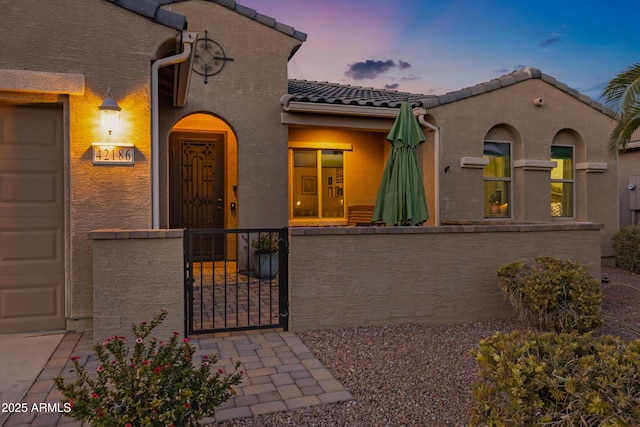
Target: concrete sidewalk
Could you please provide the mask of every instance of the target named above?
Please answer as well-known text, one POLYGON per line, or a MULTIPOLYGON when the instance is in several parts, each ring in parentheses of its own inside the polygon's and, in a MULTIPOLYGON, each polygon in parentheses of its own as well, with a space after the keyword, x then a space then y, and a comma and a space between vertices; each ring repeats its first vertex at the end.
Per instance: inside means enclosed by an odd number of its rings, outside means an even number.
MULTIPOLYGON (((244 373, 243 383, 236 387, 237 395, 216 409, 216 417, 202 420, 204 424, 317 405, 334 403, 354 399, 351 395, 313 355, 303 342, 292 333, 269 330, 209 336, 192 337, 191 341, 197 349, 193 359, 199 363, 202 355, 219 354, 218 367, 231 367, 236 359, 242 362, 240 368, 244 373)), ((26 365, 6 374, 14 374, 13 384, 19 384, 21 388, 5 385, 4 372, 0 370, 0 390, 1 402, 26 403, 28 411, 19 413, 13 413, 5 420, 4 427, 68 426, 79 427, 84 424, 75 421, 52 409, 53 405, 43 410, 37 409, 40 403, 59 403, 61 396, 54 386, 53 379, 60 374, 72 380, 70 357, 79 356, 90 372, 98 365, 93 354, 93 339, 91 333, 67 333, 63 334, 35 336, 33 340, 23 341, 19 350, 12 339, 0 336, 1 361, 14 366, 21 364, 26 365), (15 351, 1 351, 13 345, 15 351), (39 355, 37 359, 31 356, 35 354, 39 355)))
POLYGON ((0 406, 0 425, 3 425, 12 412, 23 409, 25 405, 14 406, 23 402, 24 397, 47 363, 64 336, 64 333, 24 333, 22 334, 14 334, 0 335, 0 406))

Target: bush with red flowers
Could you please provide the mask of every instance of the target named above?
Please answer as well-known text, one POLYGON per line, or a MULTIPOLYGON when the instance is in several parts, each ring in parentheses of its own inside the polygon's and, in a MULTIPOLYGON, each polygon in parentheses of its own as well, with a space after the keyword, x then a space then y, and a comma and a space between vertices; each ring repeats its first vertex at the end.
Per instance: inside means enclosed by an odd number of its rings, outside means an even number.
POLYGON ((194 365, 192 358, 196 348, 186 338, 180 341, 177 332, 165 343, 154 338, 148 339, 152 332, 168 315, 164 310, 150 321, 131 326, 135 341, 132 354, 125 345, 125 337, 119 336, 108 338, 102 344, 94 347, 99 364, 95 374, 90 374, 76 356, 71 358, 77 378, 72 382, 66 382, 62 376, 55 379, 55 386, 63 395, 63 403, 69 403, 73 409, 68 415, 77 420, 87 421, 93 426, 196 426, 203 417, 215 415, 215 408, 235 394, 233 387, 241 382, 242 374, 237 371, 241 362, 236 362, 233 372, 226 374, 223 369, 211 370, 217 359, 217 355, 203 356, 199 366, 194 365))

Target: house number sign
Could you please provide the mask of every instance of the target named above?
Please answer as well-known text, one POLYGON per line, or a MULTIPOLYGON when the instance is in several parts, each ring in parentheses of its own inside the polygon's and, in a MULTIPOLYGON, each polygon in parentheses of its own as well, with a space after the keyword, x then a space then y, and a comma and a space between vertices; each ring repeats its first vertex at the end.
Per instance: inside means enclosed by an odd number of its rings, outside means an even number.
POLYGON ((93 155, 93 164, 129 165, 134 165, 134 144, 112 144, 92 143, 93 155))

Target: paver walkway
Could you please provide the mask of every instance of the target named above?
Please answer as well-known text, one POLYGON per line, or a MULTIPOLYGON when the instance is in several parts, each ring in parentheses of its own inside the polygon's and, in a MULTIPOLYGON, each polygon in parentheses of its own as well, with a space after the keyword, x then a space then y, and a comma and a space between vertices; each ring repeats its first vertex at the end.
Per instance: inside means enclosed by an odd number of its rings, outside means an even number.
MULTIPOLYGON (((218 367, 231 367, 236 359, 242 362, 240 369, 244 371, 243 381, 237 388, 236 396, 223 404, 217 409, 215 418, 203 419, 204 424, 322 404, 327 404, 354 399, 351 395, 313 355, 304 343, 293 333, 269 330, 194 337, 190 340, 196 347, 194 361, 199 361, 201 355, 219 354, 218 367)), ((60 393, 55 389, 53 379, 60 375, 72 378, 70 357, 78 355, 90 370, 98 364, 93 354, 93 339, 91 333, 67 333, 52 355, 45 367, 22 401, 31 408, 33 404, 50 403, 48 409, 11 414, 4 427, 73 426, 88 426, 54 411, 53 404, 60 402, 60 393)))
POLYGON ((205 330, 264 325, 278 324, 279 304, 279 278, 265 279, 239 273, 235 261, 216 261, 214 269, 211 262, 197 262, 193 264, 193 323, 194 330, 205 330))

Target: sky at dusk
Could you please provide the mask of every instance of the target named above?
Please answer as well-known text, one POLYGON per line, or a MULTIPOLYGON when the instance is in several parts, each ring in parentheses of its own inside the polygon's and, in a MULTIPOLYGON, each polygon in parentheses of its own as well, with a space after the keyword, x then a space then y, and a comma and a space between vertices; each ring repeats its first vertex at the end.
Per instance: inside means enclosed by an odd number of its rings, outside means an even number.
POLYGON ((322 81, 432 95, 439 95, 490 80, 525 66, 533 66, 597 101, 606 83, 617 74, 640 60, 640 0, 595 1, 557 0, 548 1, 490 0, 237 0, 242 4, 307 34, 307 40, 289 63, 289 78, 322 81))

